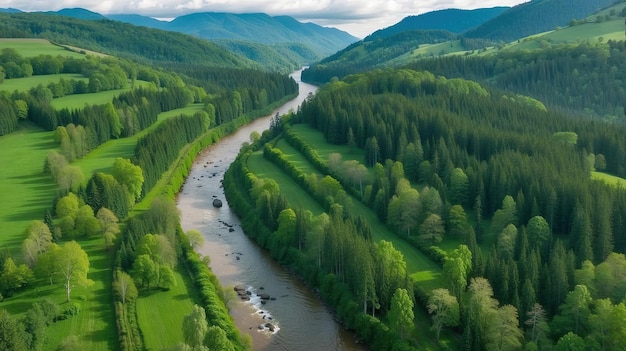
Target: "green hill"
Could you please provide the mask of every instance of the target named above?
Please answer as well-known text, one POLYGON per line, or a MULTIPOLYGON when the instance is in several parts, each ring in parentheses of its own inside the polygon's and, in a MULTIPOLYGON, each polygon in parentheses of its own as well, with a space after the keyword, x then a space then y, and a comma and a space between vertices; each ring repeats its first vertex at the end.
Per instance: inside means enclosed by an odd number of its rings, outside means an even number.
POLYGON ((34 13, 0 13, 0 37, 11 38, 29 37, 44 38, 52 41, 129 59, 149 63, 190 63, 218 67, 230 67, 234 68, 259 67, 254 63, 240 56, 234 54, 210 42, 184 34, 142 27, 110 20, 83 20, 54 14, 34 13))
POLYGON ((478 26, 505 12, 510 7, 495 7, 493 8, 486 8, 471 10, 449 9, 434 11, 415 16, 410 16, 406 17, 396 24, 386 28, 377 31, 370 35, 369 38, 375 38, 388 37, 406 31, 422 29, 423 30, 444 30, 455 33, 461 33, 478 26))
POLYGON ((560 26, 565 26, 573 19, 580 19, 586 17, 590 14, 613 4, 616 0, 534 0, 516 6, 487 22, 464 33, 464 37, 488 39, 499 42, 508 42, 534 34, 554 29, 560 26))

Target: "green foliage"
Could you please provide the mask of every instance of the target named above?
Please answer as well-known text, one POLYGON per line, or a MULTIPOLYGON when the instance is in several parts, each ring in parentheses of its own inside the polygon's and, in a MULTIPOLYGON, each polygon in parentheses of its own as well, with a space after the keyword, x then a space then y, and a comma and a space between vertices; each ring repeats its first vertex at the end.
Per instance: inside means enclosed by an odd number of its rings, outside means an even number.
POLYGON ((443 327, 456 327, 459 323, 459 304, 455 296, 451 295, 450 294, 447 289, 438 288, 432 291, 427 304, 428 313, 432 315, 432 329, 434 329, 436 333, 436 340, 439 341, 440 337, 440 333, 443 327))
POLYGON ((406 338, 406 326, 413 325, 414 314, 413 313, 413 301, 409 296, 406 289, 399 288, 395 292, 391 300, 391 306, 388 314, 388 318, 392 329, 399 333, 401 338, 406 338))

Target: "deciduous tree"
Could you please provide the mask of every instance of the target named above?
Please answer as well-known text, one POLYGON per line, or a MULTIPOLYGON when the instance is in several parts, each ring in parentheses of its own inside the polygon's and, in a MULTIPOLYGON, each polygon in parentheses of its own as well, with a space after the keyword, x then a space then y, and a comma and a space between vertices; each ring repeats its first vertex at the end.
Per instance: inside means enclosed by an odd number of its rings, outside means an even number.
POLYGON ((203 345, 204 339, 208 329, 208 325, 204 308, 194 304, 192 311, 183 318, 183 335, 185 343, 192 347, 198 347, 203 345))
POLYGON ((407 328, 413 326, 414 313, 413 312, 413 300, 410 298, 406 289, 399 288, 395 292, 391 301, 391 307, 388 316, 391 326, 404 340, 407 328))
POLYGON ((428 311, 432 316, 433 323, 432 328, 436 333, 436 340, 439 341, 441 331, 443 327, 453 327, 459 325, 459 305, 455 296, 451 295, 447 289, 438 288, 433 290, 429 298, 427 306, 428 311))
POLYGON ((58 265, 60 273, 64 280, 64 284, 66 291, 66 301, 70 302, 70 294, 72 289, 76 286, 90 286, 94 284, 94 282, 86 277, 90 266, 88 256, 76 241, 71 241, 66 243, 55 252, 56 256, 55 261, 58 265))

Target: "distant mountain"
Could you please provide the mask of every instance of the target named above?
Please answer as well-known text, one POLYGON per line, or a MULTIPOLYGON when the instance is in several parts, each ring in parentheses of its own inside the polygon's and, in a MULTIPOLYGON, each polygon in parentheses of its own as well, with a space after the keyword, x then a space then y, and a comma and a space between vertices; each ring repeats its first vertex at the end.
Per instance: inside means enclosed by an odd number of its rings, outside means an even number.
POLYGON ((21 10, 13 8, 0 8, 0 13, 17 13, 22 12, 21 10))
POLYGON ((106 17, 98 13, 82 8, 66 8, 58 11, 51 11, 45 13, 54 13, 63 16, 71 17, 79 19, 90 20, 95 20, 106 19, 106 17))
POLYGON ((312 23, 303 23, 287 16, 272 17, 264 13, 244 14, 236 14, 204 12, 206 13, 196 13, 178 17, 169 23, 166 29, 194 35, 210 40, 225 39, 250 41, 258 43, 269 44, 299 43, 309 46, 313 51, 325 56, 332 54, 354 42, 359 39, 347 33, 334 28, 323 27, 312 23))
POLYGON ((616 0, 534 0, 516 6, 479 26, 464 33, 466 38, 479 38, 497 41, 508 42, 534 34, 555 29, 560 26, 565 26, 573 19, 582 19, 594 12, 614 4, 616 0))
POLYGON ((511 7, 495 7, 493 8, 486 8, 471 10, 451 9, 439 10, 426 13, 415 16, 410 16, 406 17, 396 24, 386 28, 374 32, 370 37, 377 38, 388 37, 409 30, 445 30, 454 33, 461 33, 480 25, 498 16, 511 7))
POLYGON ((112 20, 114 20, 131 24, 138 26, 142 26, 152 28, 167 30, 168 22, 155 19, 151 17, 133 14, 111 14, 105 16, 112 20))

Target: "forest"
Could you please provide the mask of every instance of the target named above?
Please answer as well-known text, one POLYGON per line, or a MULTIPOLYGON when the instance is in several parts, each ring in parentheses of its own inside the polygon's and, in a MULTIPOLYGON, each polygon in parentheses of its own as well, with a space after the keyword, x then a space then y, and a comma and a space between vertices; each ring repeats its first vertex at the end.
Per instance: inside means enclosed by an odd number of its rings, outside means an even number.
MULTIPOLYGON (((449 78, 463 78, 479 82, 484 85, 512 93, 533 97, 551 108, 582 117, 592 117, 621 122, 624 117, 624 90, 622 86, 626 54, 623 41, 610 41, 606 42, 588 42, 573 44, 546 44, 545 48, 523 51, 516 50, 510 51, 503 50, 491 55, 452 55, 415 60, 405 67, 415 70, 423 70, 449 78)), ((364 70, 358 65, 341 65, 341 61, 326 66, 322 63, 311 67, 303 72, 303 79, 319 82, 329 81, 334 75, 340 78, 364 70)))
POLYGON ((438 77, 426 71, 387 69, 355 75, 325 85, 294 114, 282 118, 258 144, 244 149, 224 180, 229 200, 240 214, 256 210, 257 216, 246 216, 247 232, 279 260, 293 267, 328 298, 346 324, 375 349, 400 349, 424 346, 408 336, 396 305, 404 291, 411 302, 430 312, 438 340, 440 330, 453 326, 453 334, 462 335, 458 348, 472 350, 554 349, 567 351, 576 347, 603 350, 618 350, 625 335, 618 322, 607 324, 608 319, 616 321, 626 317, 624 275, 626 264, 626 237, 623 231, 626 214, 626 193, 622 187, 591 180, 591 170, 623 175, 624 167, 623 124, 573 117, 559 110, 548 109, 537 100, 507 93, 463 79, 438 77), (400 255, 394 254, 393 245, 372 241, 369 227, 354 212, 350 197, 372 208, 380 220, 397 233, 397 240, 409 241, 442 267, 443 285, 434 289, 410 282, 400 255), (274 163, 324 206, 327 217, 313 217, 304 209, 292 208, 273 180, 256 178, 246 165, 256 150, 262 150, 264 157, 274 163), (321 132, 329 144, 346 145, 365 150, 359 165, 341 161, 340 155, 321 160, 314 147, 291 134, 289 126, 303 123, 321 132), (278 149, 275 137, 284 138, 304 155, 324 177, 304 174, 278 149))

